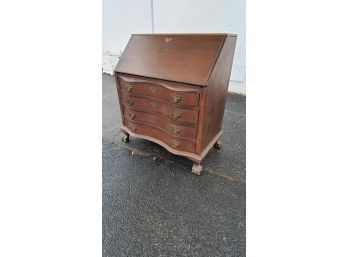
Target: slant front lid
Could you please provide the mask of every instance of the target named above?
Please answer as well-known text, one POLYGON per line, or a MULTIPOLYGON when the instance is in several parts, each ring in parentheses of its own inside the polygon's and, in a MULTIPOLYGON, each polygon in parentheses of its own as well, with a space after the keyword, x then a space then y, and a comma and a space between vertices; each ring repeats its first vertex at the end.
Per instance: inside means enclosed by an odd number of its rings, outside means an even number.
POLYGON ((185 83, 200 85, 205 86, 221 47, 227 34, 137 34, 132 36, 125 50, 120 59, 116 68, 116 72, 131 74, 148 77, 185 83))

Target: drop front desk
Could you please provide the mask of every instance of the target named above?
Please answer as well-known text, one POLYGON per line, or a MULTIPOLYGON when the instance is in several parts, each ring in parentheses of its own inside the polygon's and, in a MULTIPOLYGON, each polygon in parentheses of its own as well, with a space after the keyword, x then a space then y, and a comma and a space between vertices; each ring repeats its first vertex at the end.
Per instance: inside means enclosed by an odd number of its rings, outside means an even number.
POLYGON ((123 141, 128 142, 129 136, 149 140, 160 145, 173 154, 183 156, 193 161, 192 173, 199 175, 202 170, 201 161, 213 146, 219 149, 221 145, 220 138, 222 134, 222 125, 226 96, 228 87, 236 42, 236 35, 224 34, 133 34, 130 39, 115 69, 117 89, 122 117, 122 125, 121 129, 124 133, 123 141))

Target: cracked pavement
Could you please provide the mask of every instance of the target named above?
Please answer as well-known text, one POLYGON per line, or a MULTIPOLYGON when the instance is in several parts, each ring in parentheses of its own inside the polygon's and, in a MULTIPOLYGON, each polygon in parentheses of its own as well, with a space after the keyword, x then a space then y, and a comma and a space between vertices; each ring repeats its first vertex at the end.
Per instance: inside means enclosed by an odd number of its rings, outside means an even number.
POLYGON ((119 130, 121 120, 114 76, 103 74, 103 256, 245 256, 245 161, 245 100, 245 96, 233 95, 228 95, 226 102, 223 127, 224 132, 222 138, 223 146, 221 150, 212 149, 202 162, 203 170, 201 177, 191 174, 192 162, 182 157, 171 154, 157 144, 141 139, 130 138, 130 142, 126 144, 121 141, 122 134, 119 130))

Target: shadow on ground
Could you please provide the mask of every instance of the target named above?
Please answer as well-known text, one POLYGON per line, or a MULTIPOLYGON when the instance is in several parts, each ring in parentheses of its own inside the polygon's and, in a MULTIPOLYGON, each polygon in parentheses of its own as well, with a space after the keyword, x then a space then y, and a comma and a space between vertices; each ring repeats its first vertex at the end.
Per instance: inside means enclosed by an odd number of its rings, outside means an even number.
POLYGON ((202 163, 203 171, 202 176, 196 176, 190 173, 193 163, 181 157, 170 154, 162 147, 146 140, 131 138, 130 142, 126 144, 122 143, 119 129, 121 120, 114 77, 103 74, 103 256, 245 256, 245 96, 227 96, 223 127, 224 133, 222 137, 223 147, 220 151, 212 149, 202 163))

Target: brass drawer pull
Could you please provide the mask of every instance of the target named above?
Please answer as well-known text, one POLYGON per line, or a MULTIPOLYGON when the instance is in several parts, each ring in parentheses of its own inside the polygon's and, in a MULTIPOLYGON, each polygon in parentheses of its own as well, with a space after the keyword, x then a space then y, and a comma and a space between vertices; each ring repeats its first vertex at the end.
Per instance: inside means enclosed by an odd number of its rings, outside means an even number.
POLYGON ((176 119, 181 116, 181 113, 178 111, 171 111, 170 114, 171 117, 175 119, 176 119))
POLYGON ((126 84, 125 87, 127 92, 131 92, 133 90, 133 86, 129 84, 126 84))
POLYGON ((130 130, 134 132, 136 129, 136 125, 130 124, 129 125, 130 130))
POLYGON ((170 144, 174 147, 180 146, 179 145, 180 143, 176 140, 175 139, 171 139, 170 142, 170 144))
POLYGON ((136 115, 135 113, 128 113, 128 117, 133 120, 135 120, 133 119, 137 116, 136 115))
POLYGON ((126 101, 129 106, 133 106, 134 102, 133 100, 128 98, 126 101))
POLYGON ((174 133, 175 134, 179 134, 181 130, 179 127, 173 126, 171 127, 170 128, 170 132, 174 133))
POLYGON ((177 103, 181 100, 181 96, 175 93, 171 93, 170 99, 171 97, 171 102, 176 103, 177 103))

